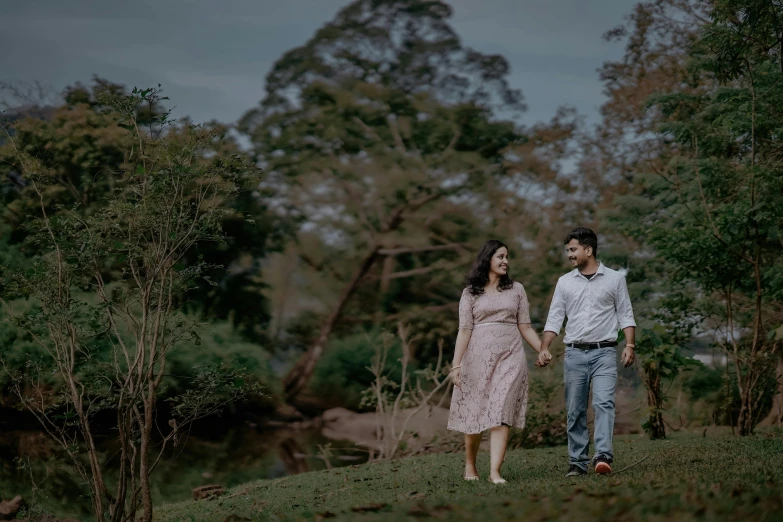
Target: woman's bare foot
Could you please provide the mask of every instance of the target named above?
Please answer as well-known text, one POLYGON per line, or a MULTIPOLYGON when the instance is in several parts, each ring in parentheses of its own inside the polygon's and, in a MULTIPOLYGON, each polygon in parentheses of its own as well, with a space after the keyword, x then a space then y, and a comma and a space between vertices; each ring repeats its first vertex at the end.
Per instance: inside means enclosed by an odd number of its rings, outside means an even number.
POLYGON ((494 484, 505 484, 508 482, 500 476, 499 473, 491 473, 489 480, 491 482, 494 484))
POLYGON ((463 478, 467 481, 471 481, 478 480, 479 478, 478 472, 475 465, 470 465, 466 464, 463 478))

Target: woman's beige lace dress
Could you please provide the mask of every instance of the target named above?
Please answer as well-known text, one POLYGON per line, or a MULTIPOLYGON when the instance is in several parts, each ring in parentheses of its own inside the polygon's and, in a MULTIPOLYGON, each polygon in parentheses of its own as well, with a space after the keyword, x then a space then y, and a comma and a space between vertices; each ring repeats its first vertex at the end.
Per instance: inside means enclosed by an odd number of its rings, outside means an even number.
POLYGON ((488 290, 482 295, 474 296, 466 289, 462 293, 459 309, 459 328, 473 329, 467 350, 461 362, 461 387, 454 387, 451 403, 448 429, 465 433, 476 434, 496 426, 505 425, 524 428, 528 396, 528 368, 521 335, 517 325, 521 323, 530 323, 528 301, 523 285, 515 282, 511 289, 499 292, 488 290))

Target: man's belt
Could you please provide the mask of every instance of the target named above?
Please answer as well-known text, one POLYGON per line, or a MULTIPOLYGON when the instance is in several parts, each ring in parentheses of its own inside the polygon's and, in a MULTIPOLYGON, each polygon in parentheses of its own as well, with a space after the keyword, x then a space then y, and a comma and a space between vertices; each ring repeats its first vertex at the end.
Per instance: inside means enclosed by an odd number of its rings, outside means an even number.
POLYGON ((585 350, 603 348, 613 347, 617 347, 618 343, 615 341, 601 341, 603 342, 585 343, 570 343, 565 346, 579 349, 585 350))

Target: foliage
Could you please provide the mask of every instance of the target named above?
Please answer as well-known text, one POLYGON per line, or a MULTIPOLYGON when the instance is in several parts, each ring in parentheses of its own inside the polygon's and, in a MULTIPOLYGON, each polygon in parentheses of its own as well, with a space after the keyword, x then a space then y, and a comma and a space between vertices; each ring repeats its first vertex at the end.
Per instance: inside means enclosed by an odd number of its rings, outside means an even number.
POLYGON ((434 408, 441 408, 448 394, 451 384, 443 357, 443 341, 439 342, 439 356, 435 364, 412 372, 410 367, 411 355, 410 337, 403 323, 398 323, 397 340, 389 333, 382 336, 381 343, 376 346, 376 353, 368 369, 373 376, 373 380, 363 394, 360 406, 374 408, 376 421, 376 438, 378 445, 378 453, 370 458, 389 459, 420 451, 432 441, 423 440, 420 431, 431 415, 434 408), (387 366, 387 362, 393 346, 399 341, 402 353, 399 379, 395 379, 387 366))
POLYGON ((779 254, 783 239, 783 181, 778 164, 781 122, 775 108, 782 102, 780 55, 759 42, 775 43, 780 36, 771 27, 783 20, 783 12, 765 2, 715 2, 712 23, 705 28, 693 51, 693 69, 699 73, 712 75, 723 85, 699 95, 662 95, 653 100, 666 119, 659 131, 677 148, 672 150, 667 171, 645 184, 649 196, 664 204, 665 209, 649 216, 657 222, 650 230, 650 241, 672 265, 676 279, 695 282, 707 293, 717 293, 724 307, 716 321, 723 332, 721 341, 734 362, 742 404, 738 422, 741 434, 752 433, 762 395, 756 384, 771 373, 778 362, 778 342, 770 334, 772 325, 778 325, 781 290, 772 276, 783 268, 779 254))
MULTIPOLYGON (((246 113, 239 125, 252 142, 255 155, 269 173, 267 183, 278 191, 280 212, 300 221, 285 266, 299 266, 299 285, 310 299, 327 304, 316 310, 325 316, 318 334, 284 381, 286 396, 291 400, 305 387, 332 334, 347 317, 368 329, 377 324, 429 314, 443 333, 459 297, 461 273, 470 263, 474 247, 493 234, 509 236, 512 244, 531 242, 546 244, 544 260, 553 246, 546 234, 565 219, 560 191, 570 188, 570 181, 559 175, 559 162, 565 158, 579 118, 569 111, 560 111, 550 123, 526 129, 499 118, 499 101, 506 116, 523 107, 520 92, 510 88, 508 64, 502 57, 482 54, 464 47, 447 22, 452 10, 442 2, 419 0, 355 0, 303 46, 289 51, 276 62, 266 81, 267 92, 259 107, 246 113), (543 225, 538 213, 546 213, 553 221, 543 225), (509 222, 508 215, 524 218, 509 222)), ((526 252, 537 261, 530 266, 541 267, 542 252, 526 252)))
POLYGON ((522 430, 511 428, 508 444, 510 448, 529 448, 561 446, 567 443, 566 422, 566 412, 562 402, 563 386, 561 368, 554 367, 550 370, 544 371, 532 371, 529 375, 529 392, 525 426, 522 430))
MULTIPOLYGON (((199 342, 197 346, 191 341, 185 341, 168 355, 166 376, 163 381, 162 398, 186 392, 196 377, 196 368, 226 366, 243 368, 252 381, 264 386, 265 392, 264 401, 255 405, 267 408, 280 400, 280 386, 279 377, 271 367, 271 357, 267 350, 246 340, 230 323, 223 321, 201 323, 188 314, 188 321, 200 325, 199 342)), ((31 336, 11 322, 0 322, 0 351, 4 362, 12 374, 20 371, 33 360, 40 361, 46 352, 31 336)), ((8 303, 18 313, 32 313, 40 308, 37 304, 21 300, 8 303)), ((111 357, 112 348, 108 345, 96 346, 93 356, 96 360, 108 361, 111 357)), ((10 394, 11 374, 0 371, 0 389, 10 394)), ((57 389, 58 381, 47 371, 40 379, 41 384, 57 389)), ((95 302, 88 293, 76 292, 76 299, 95 302)), ((4 395, 5 406, 10 407, 16 404, 12 395, 4 395)))
POLYGON ((663 324, 649 322, 640 326, 637 341, 637 355, 644 376, 643 381, 647 392, 648 418, 643 424, 643 428, 652 439, 665 438, 666 434, 663 415, 668 398, 665 388, 668 388, 682 371, 702 364, 683 353, 680 343, 687 335, 682 335, 682 328, 668 328, 663 324))
POLYGON ((625 235, 616 242, 626 244, 631 277, 646 284, 642 317, 653 319, 662 310, 668 314, 667 329, 678 320, 697 326, 692 333, 705 332, 726 351, 735 368, 742 405, 738 422, 740 434, 752 434, 760 404, 767 400, 757 386, 768 379, 780 363, 780 346, 772 331, 781 321, 780 258, 783 186, 778 164, 781 122, 777 111, 782 95, 778 30, 783 12, 774 3, 751 1, 694 2, 686 0, 658 0, 639 4, 631 17, 633 32, 615 31, 615 36, 628 36, 625 60, 605 66, 603 73, 611 98, 604 107, 606 120, 601 131, 613 146, 613 153, 596 147, 592 161, 616 172, 612 208, 602 212, 614 235, 625 235), (671 306, 661 295, 683 293, 690 299, 691 307, 671 306))
MULTIPOLYGON (((682 381, 683 389, 692 403, 699 401, 704 403, 708 409, 706 418, 700 419, 695 418, 690 420, 708 424, 732 426, 736 426, 742 404, 735 370, 733 365, 713 368, 703 365, 696 368, 693 372, 689 372, 682 381)), ((772 375, 767 375, 759 383, 762 399, 759 403, 756 413, 757 417, 756 423, 770 412, 772 405, 772 399, 776 390, 777 382, 772 375)))
MULTIPOLYGON (((0 137, 0 170, 3 180, 0 192, 2 199, 2 240, 10 253, 28 260, 39 253, 34 243, 26 240, 29 232, 25 226, 29 215, 41 218, 43 209, 54 219, 62 209, 84 218, 95 216, 122 185, 126 153, 133 141, 129 131, 117 125, 118 110, 107 101, 128 93, 123 86, 96 77, 90 86, 77 84, 66 89, 59 106, 42 106, 35 111, 25 109, 10 113, 17 118, 9 123, 9 132, 14 144, 0 137), (16 149, 20 152, 35 158, 50 172, 48 183, 40 185, 43 208, 33 186, 21 173, 23 169, 16 149)), ((263 327, 268 320, 268 310, 259 275, 261 259, 286 230, 283 223, 271 218, 267 210, 263 192, 246 190, 229 195, 225 208, 234 208, 234 212, 222 212, 223 242, 203 242, 184 254, 182 261, 191 267, 205 262, 208 266, 223 266, 231 270, 208 268, 205 274, 212 282, 200 280, 188 296, 187 308, 195 312, 232 321, 248 337, 255 340, 263 339, 263 327)), ((156 126, 160 118, 167 114, 163 106, 166 100, 160 99, 152 106, 137 107, 134 116, 141 130, 152 134, 165 132, 168 142, 183 145, 193 141, 193 127, 187 120, 176 126, 172 121, 163 129, 156 126)), ((237 143, 227 135, 228 127, 213 122, 200 126, 201 130, 221 137, 210 145, 225 157, 243 153, 237 143)), ((103 274, 108 284, 118 278, 119 274, 108 271, 103 274)))
POLYGON ((227 199, 255 180, 255 169, 240 156, 220 153, 221 136, 212 129, 190 126, 184 134, 166 134, 167 115, 150 116, 148 129, 141 127, 140 112, 152 114, 162 99, 157 89, 133 90, 128 96, 107 95, 100 100, 126 137, 122 163, 106 201, 86 214, 77 206, 52 205, 48 195, 61 184, 61 169, 28 152, 9 134, 9 144, 21 173, 38 200, 40 212, 26 223, 27 241, 37 254, 29 264, 4 270, 4 297, 10 320, 43 350, 40 357, 30 357, 20 372, 3 359, 3 365, 20 400, 65 451, 89 490, 95 519, 116 521, 135 520, 139 509, 141 520, 152 521, 150 476, 169 444, 178 446, 180 434, 195 420, 215 413, 227 404, 259 389, 246 383, 248 373, 242 368, 201 368, 194 377, 199 393, 187 392, 170 398, 172 415, 165 434, 158 424, 157 412, 169 351, 199 345, 198 326, 183 313, 181 300, 199 279, 208 279, 207 270, 215 268, 204 262, 188 265, 182 261, 196 244, 223 240, 222 219, 235 211, 225 206, 227 199), (113 487, 109 484, 96 443, 96 415, 107 412, 116 414, 119 471, 113 487), (27 298, 33 306, 15 310, 11 305, 27 298), (49 374, 57 381, 55 387, 41 380, 49 374), (153 431, 163 438, 157 445, 153 440, 153 431), (58 211, 50 214, 50 204, 58 211))
POLYGON ((163 392, 167 397, 184 393, 192 388, 195 376, 194 368, 213 368, 223 366, 231 368, 242 368, 248 378, 264 387, 265 400, 275 402, 280 399, 280 387, 279 378, 272 368, 270 354, 260 346, 245 339, 227 321, 204 323, 199 332, 199 344, 195 346, 187 341, 172 351, 167 363, 168 371, 163 383, 167 386, 163 392))
MULTIPOLYGON (((322 407, 339 406, 353 410, 359 410, 363 392, 368 389, 374 379, 372 373, 368 370, 377 351, 377 347, 383 344, 385 336, 379 328, 372 331, 357 333, 333 339, 315 371, 306 393, 319 398, 319 403, 322 407)), ((399 341, 393 341, 389 348, 394 357, 386 364, 393 380, 399 381, 401 370, 400 363, 401 349, 399 341)))
POLYGON ((703 364, 697 367, 691 372, 683 378, 682 385, 691 400, 695 401, 714 398, 716 394, 720 393, 724 381, 723 376, 725 372, 719 367, 711 367, 703 364))
POLYGON ((404 96, 429 91, 437 96, 437 101, 446 105, 471 104, 486 106, 495 103, 511 110, 520 110, 524 108, 520 92, 510 86, 508 79, 509 65, 502 56, 483 54, 464 46, 448 22, 453 8, 439 0, 355 0, 345 7, 304 45, 289 51, 276 62, 266 81, 266 95, 260 108, 249 112, 243 119, 245 127, 254 127, 271 113, 293 109, 301 100, 302 92, 315 83, 341 83, 345 78, 360 79, 366 83, 384 86, 404 96))

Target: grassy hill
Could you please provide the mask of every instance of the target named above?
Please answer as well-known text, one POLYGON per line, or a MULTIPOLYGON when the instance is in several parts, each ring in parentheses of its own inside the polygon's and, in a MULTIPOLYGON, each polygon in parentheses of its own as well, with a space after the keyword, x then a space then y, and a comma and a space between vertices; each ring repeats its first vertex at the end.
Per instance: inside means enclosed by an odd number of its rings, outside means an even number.
POLYGON ((677 521, 694 520, 717 521, 783 521, 783 435, 778 430, 743 439, 726 434, 678 434, 665 441, 650 441, 636 436, 616 438, 613 475, 564 478, 567 466, 566 447, 510 451, 503 471, 510 484, 498 486, 488 483, 488 453, 480 454, 481 482, 462 481, 462 454, 431 455, 311 473, 249 483, 229 490, 222 498, 159 506, 155 519, 162 522, 272 520, 352 520, 397 521, 427 518, 455 521, 523 520, 527 522, 549 521, 677 521))

